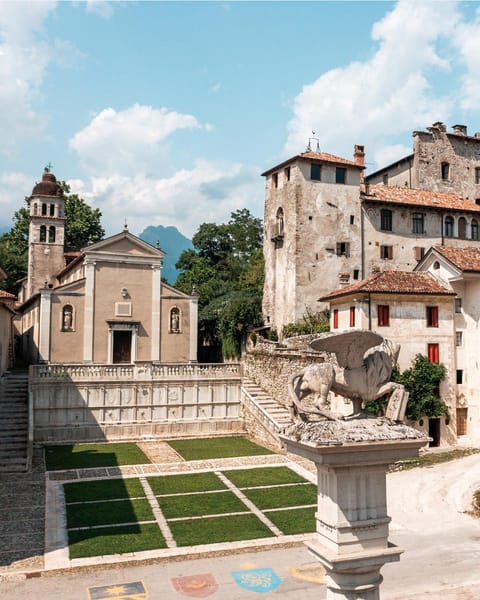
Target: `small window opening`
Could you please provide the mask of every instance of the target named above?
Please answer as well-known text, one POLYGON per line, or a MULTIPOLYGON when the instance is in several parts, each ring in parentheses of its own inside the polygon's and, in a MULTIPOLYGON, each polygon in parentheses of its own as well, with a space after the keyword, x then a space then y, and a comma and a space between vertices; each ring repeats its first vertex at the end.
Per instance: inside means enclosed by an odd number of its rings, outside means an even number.
POLYGON ((284 170, 284 178, 285 182, 289 182, 290 180, 291 173, 291 169, 290 167, 286 167, 284 170))
POLYGON ((438 327, 438 307, 436 306, 427 306, 426 309, 426 317, 427 327, 438 327))
POLYGON ((337 256, 342 256, 349 257, 350 255, 350 243, 348 242, 338 242, 336 245, 336 252, 337 256))
POLYGON ((42 203, 42 216, 48 215, 47 214, 47 205, 46 203, 42 203))
POLYGON ((272 176, 272 186, 274 189, 278 188, 278 174, 276 173, 275 172, 272 176))
POLYGON ((321 179, 321 166, 317 164, 311 164, 310 167, 310 179, 313 180, 320 181, 321 179))
POLYGON ((448 180, 450 176, 450 164, 447 162, 442 162, 441 167, 441 176, 442 180, 448 180))
POLYGON ((353 225, 355 222, 355 217, 354 215, 350 215, 350 225, 353 225))
POLYGON ((53 243, 55 242, 56 232, 55 227, 50 225, 48 234, 49 232, 48 239, 49 243, 53 243))
POLYGON ((380 226, 381 230, 386 231, 392 231, 392 211, 388 209, 381 209, 380 212, 380 226))
POLYGON ((392 259, 393 257, 393 247, 390 245, 384 245, 380 246, 380 258, 383 259, 392 259))
POLYGON ((346 168, 340 167, 336 167, 336 173, 335 182, 338 184, 345 184, 346 182, 346 168))
POLYGON ((455 300, 455 313, 461 313, 462 311, 462 298, 458 297, 456 297, 455 300))
POLYGON ((50 216, 54 216, 55 214, 55 204, 50 204, 49 208, 49 212, 50 216))
POLYGON ((358 280, 359 278, 359 269, 354 269, 353 272, 353 278, 354 280, 358 280))
POLYGON ((46 242, 47 236, 47 229, 45 225, 41 225, 40 228, 40 239, 39 237, 40 242, 46 242))
POLYGON ((459 385, 463 384, 463 370, 459 369, 457 369, 456 372, 456 383, 459 385))

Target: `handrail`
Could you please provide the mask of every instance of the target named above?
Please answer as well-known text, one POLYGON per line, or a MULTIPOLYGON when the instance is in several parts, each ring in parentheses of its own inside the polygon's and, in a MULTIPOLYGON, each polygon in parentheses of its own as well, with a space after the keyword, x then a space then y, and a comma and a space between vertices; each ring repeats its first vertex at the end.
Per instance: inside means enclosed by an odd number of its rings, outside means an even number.
POLYGON ((83 364, 30 365, 30 376, 32 383, 41 380, 58 378, 76 380, 94 380, 102 379, 106 380, 131 379, 138 381, 146 381, 162 379, 187 379, 198 378, 207 379, 232 378, 239 379, 241 375, 240 364, 236 363, 215 363, 193 364, 189 363, 175 364, 137 363, 132 365, 116 364, 89 365, 83 364))

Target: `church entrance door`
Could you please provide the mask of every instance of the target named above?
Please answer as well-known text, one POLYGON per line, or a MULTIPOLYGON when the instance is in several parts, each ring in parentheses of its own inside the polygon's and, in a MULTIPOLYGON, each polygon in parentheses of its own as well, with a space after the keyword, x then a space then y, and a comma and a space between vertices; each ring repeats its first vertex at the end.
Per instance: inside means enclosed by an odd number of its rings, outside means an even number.
POLYGON ((113 363, 131 363, 132 332, 127 330, 117 330, 113 332, 113 363))

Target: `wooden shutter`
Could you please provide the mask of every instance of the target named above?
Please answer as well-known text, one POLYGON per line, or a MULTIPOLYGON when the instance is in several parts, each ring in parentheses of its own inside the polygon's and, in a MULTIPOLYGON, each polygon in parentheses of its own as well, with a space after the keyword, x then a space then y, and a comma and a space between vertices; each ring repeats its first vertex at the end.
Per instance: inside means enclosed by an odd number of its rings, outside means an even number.
POLYGON ((350 327, 355 327, 355 307, 353 306, 351 307, 350 308, 350 327))
POLYGON ((428 360, 432 363, 436 363, 437 365, 440 361, 439 360, 439 344, 435 343, 433 344, 428 344, 428 360))
POLYGON ((333 328, 336 329, 338 328, 338 309, 334 309, 333 314, 333 328))

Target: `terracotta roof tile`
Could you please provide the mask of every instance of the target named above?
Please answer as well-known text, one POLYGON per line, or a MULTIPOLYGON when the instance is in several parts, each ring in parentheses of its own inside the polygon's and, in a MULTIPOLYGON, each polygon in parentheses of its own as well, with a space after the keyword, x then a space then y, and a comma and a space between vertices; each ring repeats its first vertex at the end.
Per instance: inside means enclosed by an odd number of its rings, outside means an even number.
POLYGON ((320 162, 325 162, 354 167, 360 169, 364 169, 365 165, 360 165, 350 160, 327 153, 315 152, 310 151, 298 154, 269 169, 262 173, 263 177, 289 164, 298 159, 303 160, 314 160, 320 162))
POLYGON ((439 246, 435 246, 434 249, 457 267, 463 271, 467 271, 480 272, 480 248, 462 248, 439 246))
POLYGON ((480 206, 470 200, 463 198, 457 194, 445 192, 439 192, 402 187, 392 186, 387 186, 380 184, 367 186, 368 194, 363 191, 362 196, 365 202, 384 203, 388 203, 418 207, 426 207, 454 211, 473 212, 480 213, 480 206))
POLYGON ((347 295, 353 294, 357 292, 364 293, 372 293, 434 295, 454 295, 455 293, 439 284, 434 278, 427 273, 398 271, 383 271, 371 275, 365 279, 340 289, 320 298, 323 301, 347 295))

